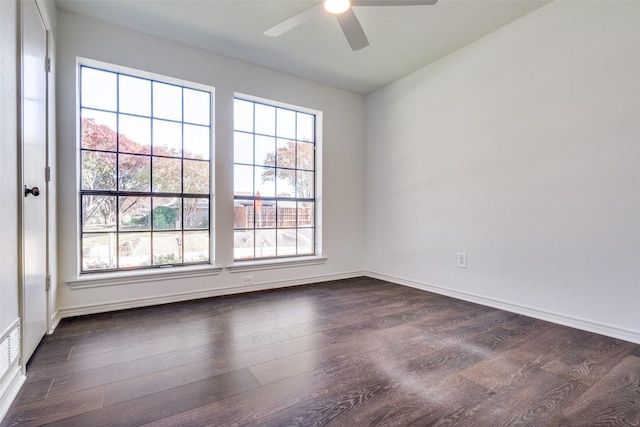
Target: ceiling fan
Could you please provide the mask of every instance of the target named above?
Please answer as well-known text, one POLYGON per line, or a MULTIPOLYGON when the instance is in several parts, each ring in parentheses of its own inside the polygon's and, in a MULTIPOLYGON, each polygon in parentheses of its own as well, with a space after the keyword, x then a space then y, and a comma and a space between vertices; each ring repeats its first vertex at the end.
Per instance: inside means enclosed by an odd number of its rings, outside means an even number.
POLYGON ((263 34, 273 37, 277 37, 298 26, 321 13, 323 9, 332 14, 335 15, 345 36, 353 51, 359 50, 369 45, 369 42, 360 23, 351 7, 354 6, 407 6, 430 5, 436 4, 437 0, 322 0, 322 2, 298 13, 276 25, 266 30, 263 34))

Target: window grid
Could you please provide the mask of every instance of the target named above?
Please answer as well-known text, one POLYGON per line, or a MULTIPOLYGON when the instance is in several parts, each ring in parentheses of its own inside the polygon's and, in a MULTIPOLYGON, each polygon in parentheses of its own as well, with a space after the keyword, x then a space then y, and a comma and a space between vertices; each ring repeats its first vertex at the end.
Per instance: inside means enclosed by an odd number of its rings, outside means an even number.
MULTIPOLYGON (((251 104, 251 129, 244 129, 236 123, 234 127, 236 155, 234 161, 235 173, 237 182, 239 168, 251 168, 252 192, 234 182, 235 217, 234 226, 234 260, 241 260, 306 256, 315 254, 315 226, 316 222, 315 195, 315 165, 316 115, 292 109, 236 97, 236 107, 241 103, 251 104), (256 107, 266 107, 274 110, 273 132, 260 132, 256 107), (279 135, 278 112, 292 112, 296 118, 293 128, 293 138, 279 135), (258 142, 260 138, 272 139, 275 143, 271 164, 266 164, 267 157, 261 160, 258 156, 258 142), (247 138, 251 140, 251 158, 240 159, 238 155, 238 138, 247 138), (262 184, 269 180, 273 180, 273 194, 263 195, 257 187, 262 169, 262 184), (310 120, 311 129, 306 138, 301 136, 298 128, 301 116, 310 120), (283 194, 280 187, 294 189, 293 194, 283 194), (301 155, 307 157, 306 164, 301 164, 298 159, 301 155), (289 241, 288 245, 281 243, 281 238, 289 241), (294 183, 282 184, 287 178, 294 183), (306 181, 301 178, 306 174, 306 181), (306 148, 300 152, 300 147, 306 148), (265 177, 265 171, 269 171, 265 177)), ((235 113, 237 118, 239 108, 235 108, 235 113)))
MULTIPOLYGON (((209 218, 211 210, 210 187, 211 93, 199 89, 82 65, 80 69, 80 93, 81 175, 80 179, 81 273, 208 263, 211 255, 209 218), (84 71, 100 73, 115 78, 115 106, 111 108, 99 108, 90 101, 85 106, 84 93, 84 71), (148 114, 137 114, 121 109, 121 82, 123 77, 146 83, 149 89, 148 114), (156 103, 154 98, 157 84, 180 90, 180 120, 159 115, 154 111, 156 103), (146 160, 148 179, 141 180, 145 189, 127 189, 123 183, 125 172, 132 172, 123 164, 128 155, 131 159, 146 160), (128 138, 122 131, 122 118, 133 118, 147 120, 148 143, 146 148, 142 142, 128 138), (156 135, 155 123, 171 123, 180 127, 178 154, 160 142, 160 134, 156 135), (185 94, 187 90, 199 94, 205 111, 199 122, 185 119, 185 94), (178 188, 162 191, 161 172, 154 169, 164 160, 179 162, 178 173, 169 183, 179 182, 178 188), (185 126, 200 128, 204 149, 200 153, 187 151, 185 126), (126 229, 123 210, 132 208, 139 201, 148 207, 145 216, 136 218, 132 229, 126 229), (84 158, 87 153, 100 154, 113 157, 113 171, 100 171, 101 162, 92 163, 84 158), (85 132, 95 132, 96 143, 101 143, 100 137, 115 138, 115 147, 89 147, 85 140, 85 132), (99 176, 111 183, 110 188, 90 188, 85 183, 85 174, 99 176), (104 202, 114 205, 113 212, 107 212, 103 221, 89 213, 89 207, 99 208, 104 202), (101 114, 115 118, 115 129, 96 121, 101 114), (124 261, 127 251, 135 251, 137 246, 142 255, 133 256, 134 261, 124 261), (189 173, 196 183, 194 188, 184 188, 189 173), (186 223, 187 215, 196 217, 200 223, 186 223), (94 198, 99 201, 97 207, 90 204, 94 198), (158 203, 163 199, 172 200, 169 204, 158 203), (188 172, 189 161, 195 168, 188 172), (175 237, 175 244, 165 242, 175 237), (133 199, 127 209, 126 202, 133 199), (125 147, 125 139, 131 150, 125 147)), ((89 87, 89 91, 100 92, 101 88, 89 87)), ((142 132, 144 127, 133 130, 142 132)), ((133 176, 134 185, 137 177, 133 176)))

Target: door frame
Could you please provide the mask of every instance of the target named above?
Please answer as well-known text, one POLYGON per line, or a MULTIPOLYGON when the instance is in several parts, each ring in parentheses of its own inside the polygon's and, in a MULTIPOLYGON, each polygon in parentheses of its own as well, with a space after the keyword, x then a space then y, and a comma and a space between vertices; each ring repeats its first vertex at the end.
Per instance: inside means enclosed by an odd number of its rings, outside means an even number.
POLYGON ((47 105, 46 120, 46 164, 48 168, 48 178, 45 183, 46 193, 46 213, 47 217, 46 226, 46 272, 48 280, 47 289, 47 333, 52 334, 59 321, 56 302, 57 292, 57 264, 56 247, 57 243, 56 232, 57 225, 56 220, 56 184, 55 177, 56 149, 56 90, 55 82, 56 78, 55 69, 55 40, 50 18, 45 0, 35 0, 40 12, 47 34, 47 52, 48 64, 46 101, 47 105))

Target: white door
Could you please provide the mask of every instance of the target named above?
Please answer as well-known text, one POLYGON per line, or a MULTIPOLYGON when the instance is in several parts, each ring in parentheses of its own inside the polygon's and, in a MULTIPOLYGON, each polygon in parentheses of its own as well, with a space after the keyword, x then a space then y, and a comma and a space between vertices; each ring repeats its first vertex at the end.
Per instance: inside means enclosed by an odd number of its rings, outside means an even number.
POLYGON ((46 67, 47 47, 47 32, 35 1, 30 0, 22 2, 22 92, 21 96, 22 108, 22 169, 24 193, 22 211, 22 239, 23 245, 22 280, 22 322, 23 362, 26 364, 47 330, 47 292, 46 288, 47 262, 47 211, 45 191, 46 187, 47 111, 47 71, 46 67))

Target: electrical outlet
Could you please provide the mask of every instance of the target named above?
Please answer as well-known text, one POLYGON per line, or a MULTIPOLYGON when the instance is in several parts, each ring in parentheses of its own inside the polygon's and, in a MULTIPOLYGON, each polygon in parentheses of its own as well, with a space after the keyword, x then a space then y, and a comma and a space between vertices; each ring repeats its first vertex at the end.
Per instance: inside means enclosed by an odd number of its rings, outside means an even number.
POLYGON ((253 275, 248 275, 244 276, 241 276, 241 284, 245 285, 254 283, 253 282, 253 278, 254 279, 253 275))
POLYGON ((456 266, 459 268, 467 268, 467 254, 464 252, 458 252, 457 255, 457 261, 456 266))

